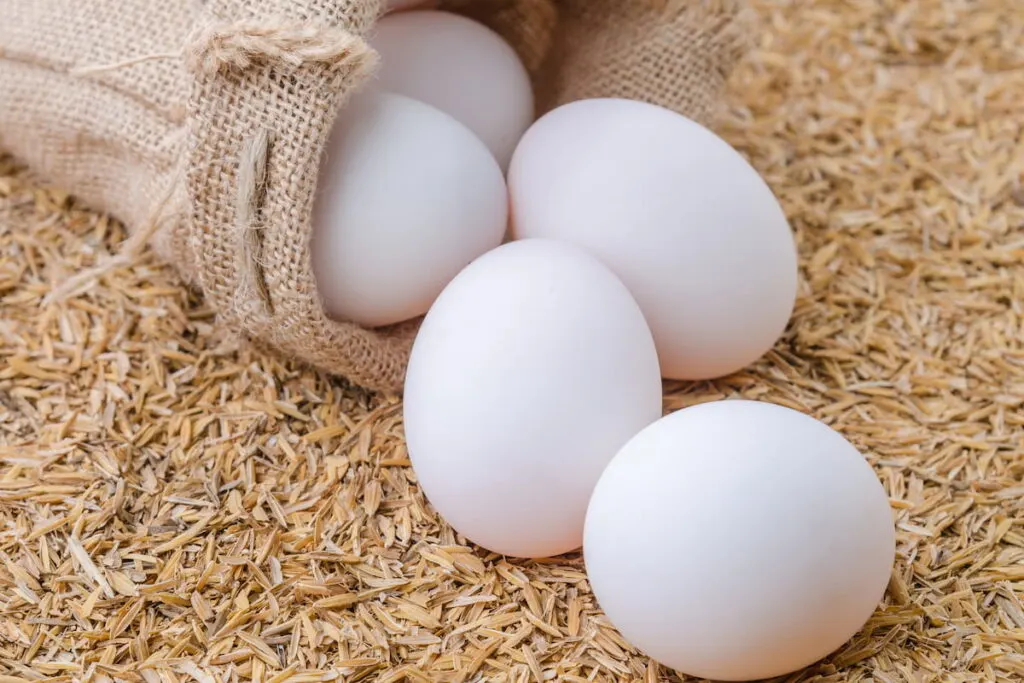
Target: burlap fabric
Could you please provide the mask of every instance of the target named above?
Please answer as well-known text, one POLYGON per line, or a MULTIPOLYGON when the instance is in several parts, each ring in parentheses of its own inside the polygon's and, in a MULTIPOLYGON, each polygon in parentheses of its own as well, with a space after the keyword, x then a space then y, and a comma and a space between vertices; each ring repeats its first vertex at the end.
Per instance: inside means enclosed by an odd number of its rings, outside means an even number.
MULTIPOLYGON (((309 259, 310 222, 320 158, 336 113, 374 70, 377 55, 362 40, 379 15, 379 0, 0 0, 0 144, 50 180, 126 223, 137 246, 147 241, 178 268, 186 282, 200 288, 226 330, 374 390, 399 391, 417 321, 375 331, 327 318, 322 309, 309 259)), ((622 96, 657 103, 706 122, 722 83, 744 47, 737 0, 446 0, 441 5, 485 22, 514 44, 536 80, 539 113, 564 102, 585 97, 622 96)))

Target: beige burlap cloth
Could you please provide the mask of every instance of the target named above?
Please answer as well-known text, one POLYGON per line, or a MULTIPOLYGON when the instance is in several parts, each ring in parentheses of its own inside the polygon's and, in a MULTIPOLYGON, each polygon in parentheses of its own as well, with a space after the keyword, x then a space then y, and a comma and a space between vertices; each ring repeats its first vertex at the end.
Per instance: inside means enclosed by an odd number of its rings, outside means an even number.
MULTIPOLYGON (((123 220, 132 234, 121 258, 148 241, 190 284, 201 289, 223 327, 258 344, 374 390, 399 391, 417 321, 373 331, 325 317, 309 258, 310 223, 320 158, 337 111, 376 67, 376 55, 362 39, 380 14, 380 0, 0 0, 0 146, 93 206, 123 220)), ((497 30, 517 49, 535 79, 539 113, 574 99, 603 96, 627 97, 661 104, 706 123, 718 92, 744 45, 738 0, 446 0, 441 6, 472 16, 497 30)))

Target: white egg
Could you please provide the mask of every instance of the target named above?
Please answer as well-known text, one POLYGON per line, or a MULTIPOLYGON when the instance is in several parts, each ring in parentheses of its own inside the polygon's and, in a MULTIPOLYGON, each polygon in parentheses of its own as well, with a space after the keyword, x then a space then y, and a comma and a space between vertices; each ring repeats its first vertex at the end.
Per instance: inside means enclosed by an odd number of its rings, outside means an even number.
POLYGON ((517 143, 534 118, 534 103, 529 75, 514 50, 497 34, 485 26, 460 15, 438 11, 411 11, 386 16, 378 22, 369 41, 382 57, 375 87, 418 99, 439 108, 465 124, 481 138, 505 169, 517 143))
POLYGON ((722 401, 685 409, 659 420, 635 436, 610 463, 595 489, 586 518, 584 556, 592 588, 601 607, 626 639, 662 664, 694 677, 733 681, 761 679, 790 673, 813 663, 839 648, 865 624, 883 597, 894 561, 894 526, 887 495, 869 464, 841 435, 824 424, 788 408, 751 401, 722 401))
POLYGON ((437 109, 416 100, 389 93, 365 93, 352 98, 340 114, 322 166, 313 223, 312 252, 313 270, 328 315, 368 326, 382 326, 423 315, 447 283, 473 259, 500 244, 506 231, 508 210, 507 195, 502 172, 485 146, 462 124, 437 109))
POLYGON ((410 460, 427 499, 454 529, 475 543, 497 553, 523 557, 554 556, 580 547, 584 519, 591 490, 606 464, 629 438, 661 415, 661 384, 654 341, 637 305, 622 283, 595 258, 570 245, 545 240, 527 240, 506 244, 476 260, 447 287, 426 316, 413 347, 404 392, 405 428, 410 460))
POLYGON ((704 379, 727 375, 753 362, 770 349, 783 332, 793 311, 797 284, 796 250, 790 227, 772 191, 750 165, 722 139, 696 123, 669 110, 641 102, 613 99, 572 102, 547 114, 529 129, 516 151, 509 172, 514 236, 565 240, 587 248, 616 272, 638 300, 654 333, 665 377, 676 379, 704 379))

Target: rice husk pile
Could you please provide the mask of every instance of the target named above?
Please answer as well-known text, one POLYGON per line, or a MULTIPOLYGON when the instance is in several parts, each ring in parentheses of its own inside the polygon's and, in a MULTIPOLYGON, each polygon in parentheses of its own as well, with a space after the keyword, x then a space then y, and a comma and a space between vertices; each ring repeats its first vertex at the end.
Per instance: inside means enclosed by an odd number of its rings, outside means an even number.
MULTIPOLYGON (((71 274, 115 252, 123 229, 0 159, 0 683, 19 681, 376 681, 679 681, 625 643, 595 605, 579 555, 542 562, 505 560, 466 545, 434 514, 417 487, 402 440, 401 405, 243 347, 216 332, 210 312, 151 256, 62 303, 42 304, 48 293, 71 274)), ((749 370, 717 382, 667 386, 666 410, 736 395, 775 402, 810 413, 840 430, 868 455, 890 495, 898 529, 898 559, 884 603, 861 633, 827 661, 793 678, 806 681, 1019 681, 1024 675, 1024 268, 1024 114, 1024 16, 1017 0, 755 0, 760 42, 733 76, 718 129, 753 161, 778 194, 794 224, 803 264, 800 298, 790 331, 773 352, 749 370)))

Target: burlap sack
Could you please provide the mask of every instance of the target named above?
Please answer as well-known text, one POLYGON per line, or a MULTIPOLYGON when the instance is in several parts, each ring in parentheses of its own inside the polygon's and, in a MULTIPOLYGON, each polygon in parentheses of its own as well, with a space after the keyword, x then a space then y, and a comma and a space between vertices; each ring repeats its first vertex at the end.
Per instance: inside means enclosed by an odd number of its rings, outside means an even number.
MULTIPOLYGON (((376 55, 362 39, 380 14, 379 0, 0 0, 0 146, 92 205, 124 221, 132 235, 121 256, 100 267, 122 263, 147 241, 178 269, 187 283, 199 287, 225 328, 254 342, 374 390, 399 391, 417 321, 374 331, 324 317, 309 258, 310 221, 320 157, 337 111, 375 68, 376 55)), ((706 122, 720 87, 744 45, 737 19, 740 0, 443 0, 442 7, 473 16, 501 33, 519 52, 536 80, 539 114, 561 103, 584 97, 617 96, 652 101, 706 122)), ((86 285, 92 273, 71 277, 62 292, 86 285)))

